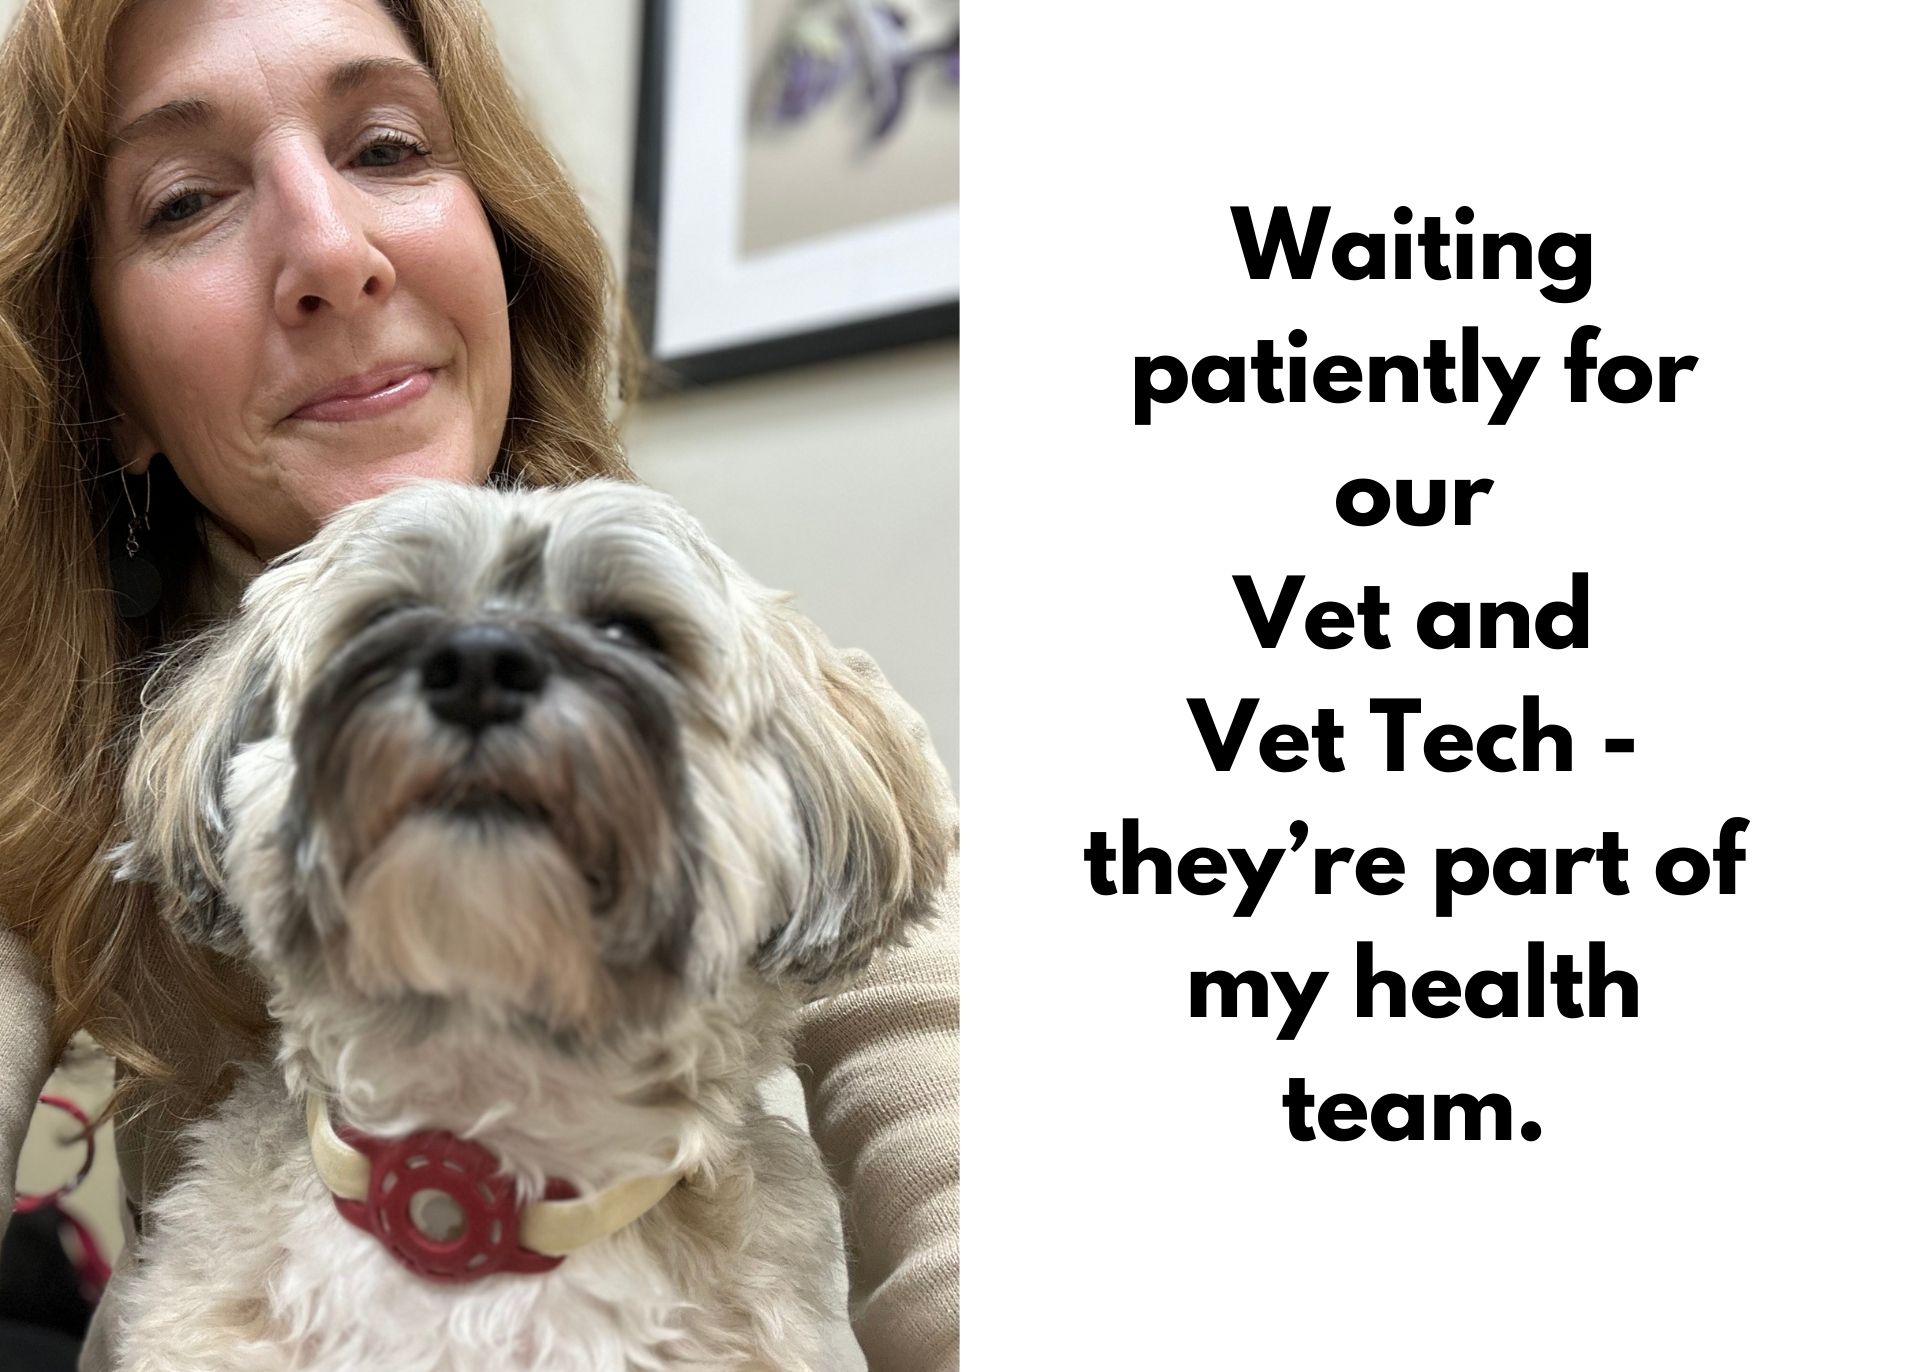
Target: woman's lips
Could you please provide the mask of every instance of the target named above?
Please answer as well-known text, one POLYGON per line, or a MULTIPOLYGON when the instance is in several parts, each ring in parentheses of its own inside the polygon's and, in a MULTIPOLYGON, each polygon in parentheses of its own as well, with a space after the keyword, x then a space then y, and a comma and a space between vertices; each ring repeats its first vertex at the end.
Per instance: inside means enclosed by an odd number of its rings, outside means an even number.
POLYGON ((334 393, 309 402, 292 413, 288 418, 323 422, 342 422, 374 418, 385 415, 411 403, 427 393, 433 384, 436 373, 433 368, 417 367, 400 374, 367 380, 364 391, 358 383, 349 383, 334 393))

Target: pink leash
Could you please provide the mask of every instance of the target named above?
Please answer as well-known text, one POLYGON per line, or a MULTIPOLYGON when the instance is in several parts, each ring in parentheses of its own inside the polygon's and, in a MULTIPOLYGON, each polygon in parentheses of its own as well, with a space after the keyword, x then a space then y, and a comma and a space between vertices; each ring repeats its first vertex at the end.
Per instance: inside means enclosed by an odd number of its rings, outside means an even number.
POLYGON ((89 1174, 95 1158, 96 1148, 92 1122, 87 1112, 68 1098, 42 1093, 38 1102, 67 1113, 81 1125, 85 1151, 79 1170, 64 1184, 53 1191, 18 1197, 15 1206, 16 1213, 29 1213, 50 1207, 58 1210, 63 1233, 71 1240, 72 1258, 84 1298, 97 1304, 112 1269, 103 1250, 87 1225, 59 1203, 74 1192, 89 1174))

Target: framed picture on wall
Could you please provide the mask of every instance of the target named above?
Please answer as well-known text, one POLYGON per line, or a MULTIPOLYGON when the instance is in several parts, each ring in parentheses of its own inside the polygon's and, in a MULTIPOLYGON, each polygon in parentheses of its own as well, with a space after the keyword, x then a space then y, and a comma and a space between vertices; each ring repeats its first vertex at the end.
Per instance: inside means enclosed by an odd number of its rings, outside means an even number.
POLYGON ((959 0, 648 0, 643 31, 634 256, 629 277, 653 368, 664 383, 711 381, 955 333, 958 328, 959 0))

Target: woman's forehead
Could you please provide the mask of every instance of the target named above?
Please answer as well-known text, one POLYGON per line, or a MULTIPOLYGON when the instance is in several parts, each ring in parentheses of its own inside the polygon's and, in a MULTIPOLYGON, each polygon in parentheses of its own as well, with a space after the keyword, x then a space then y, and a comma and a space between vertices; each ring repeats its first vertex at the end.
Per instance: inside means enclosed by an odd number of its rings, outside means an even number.
POLYGON ((148 109, 173 101, 219 102, 243 93, 318 94, 345 63, 367 58, 415 59, 406 39, 380 0, 138 0, 115 26, 109 64, 113 130, 120 130, 148 109))

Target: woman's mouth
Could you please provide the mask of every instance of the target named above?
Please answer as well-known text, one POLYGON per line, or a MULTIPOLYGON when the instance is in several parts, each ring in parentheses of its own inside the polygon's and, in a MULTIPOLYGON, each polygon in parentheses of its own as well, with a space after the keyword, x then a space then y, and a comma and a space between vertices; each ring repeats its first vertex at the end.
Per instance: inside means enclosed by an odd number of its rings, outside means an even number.
POLYGON ((347 379, 308 401, 289 415, 289 419, 322 422, 345 422, 381 417, 405 406, 425 395, 433 385, 437 369, 412 364, 347 379))

